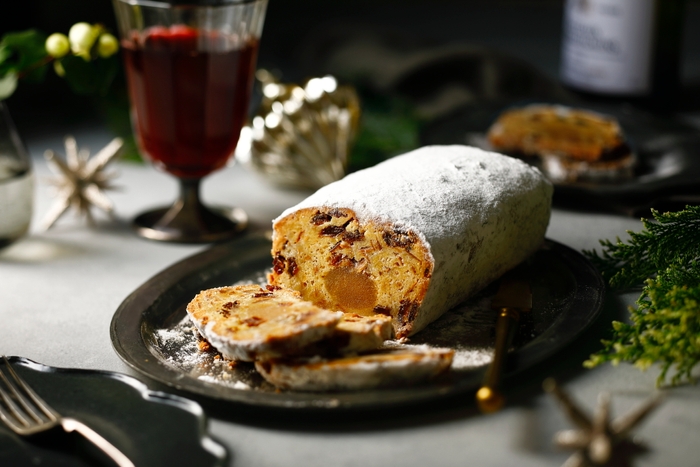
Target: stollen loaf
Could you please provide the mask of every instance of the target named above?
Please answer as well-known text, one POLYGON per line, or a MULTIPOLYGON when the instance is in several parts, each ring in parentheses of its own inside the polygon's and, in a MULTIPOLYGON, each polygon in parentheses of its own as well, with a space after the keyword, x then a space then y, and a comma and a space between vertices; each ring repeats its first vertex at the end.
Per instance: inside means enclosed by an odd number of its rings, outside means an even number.
POLYGON ((416 333, 449 309, 475 293, 531 255, 541 245, 550 218, 552 186, 539 170, 517 159, 467 146, 452 145, 424 147, 390 159, 371 168, 356 172, 322 188, 300 203, 284 211, 273 223, 272 246, 272 269, 268 277, 270 284, 291 288, 300 292, 303 298, 323 308, 366 315, 383 314, 391 317, 396 336, 400 338, 416 333))

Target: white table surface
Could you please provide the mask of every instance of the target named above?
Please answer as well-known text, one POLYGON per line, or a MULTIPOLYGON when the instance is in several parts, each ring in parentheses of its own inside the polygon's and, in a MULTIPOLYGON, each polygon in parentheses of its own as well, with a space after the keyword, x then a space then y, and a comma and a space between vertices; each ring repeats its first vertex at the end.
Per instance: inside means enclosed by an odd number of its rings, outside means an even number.
MULTIPOLYGON (((512 394, 511 404, 500 413, 488 416, 477 415, 470 398, 424 409, 417 407, 406 413, 358 420, 345 430, 336 423, 320 423, 314 427, 283 415, 256 418, 254 410, 239 418, 218 419, 216 411, 208 410, 211 435, 228 447, 231 465, 242 467, 305 466, 309 467, 354 466, 560 466, 569 454, 553 447, 551 440, 557 429, 573 428, 550 397, 537 388, 549 369, 584 406, 592 409, 601 390, 612 392, 614 413, 619 415, 654 394, 657 367, 643 373, 625 363, 617 367, 607 365, 593 370, 580 369, 585 349, 593 349, 612 319, 622 317, 635 296, 609 294, 598 326, 525 381, 522 395, 512 394)), ((99 224, 92 229, 81 219, 69 214, 48 232, 38 232, 36 227, 52 203, 47 180, 51 175, 41 155, 48 147, 63 153, 62 134, 46 133, 27 141, 35 162, 36 182, 35 209, 31 234, 0 253, 0 353, 25 357, 51 366, 109 370, 129 374, 157 387, 124 364, 111 347, 109 327, 113 313, 128 294, 159 271, 208 247, 159 243, 138 238, 130 229, 129 220, 146 208, 171 202, 176 197, 176 181, 146 165, 118 162, 110 166, 120 174, 116 181, 122 190, 107 193, 116 206, 116 222, 99 215, 99 224)), ((688 385, 672 389, 663 404, 635 433, 650 445, 651 451, 638 459, 637 466, 693 466, 700 465, 700 387, 688 385)), ((285 208, 304 198, 307 193, 278 190, 237 164, 206 179, 203 188, 205 202, 233 203, 245 209, 256 226, 265 226, 285 208)), ((546 235, 577 250, 598 248, 598 239, 624 237, 627 230, 641 230, 640 220, 606 214, 584 213, 555 209, 546 235)), ((73 132, 79 144, 95 151, 111 140, 111 135, 99 129, 78 128, 73 132)))

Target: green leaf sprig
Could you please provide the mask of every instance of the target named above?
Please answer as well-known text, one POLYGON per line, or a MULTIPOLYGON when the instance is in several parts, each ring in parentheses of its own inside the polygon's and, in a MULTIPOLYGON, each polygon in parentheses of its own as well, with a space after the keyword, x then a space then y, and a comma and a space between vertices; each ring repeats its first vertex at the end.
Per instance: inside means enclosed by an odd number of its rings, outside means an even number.
POLYGON ((636 308, 630 307, 630 324, 613 321, 613 339, 602 341, 604 348, 591 356, 583 365, 591 368, 606 362, 617 364, 623 361, 632 363, 643 371, 655 363, 660 363, 662 370, 656 382, 659 386, 666 381, 669 370, 676 369, 670 383, 674 385, 686 380, 693 381, 691 372, 700 359, 700 206, 687 206, 685 210, 661 214, 657 211, 652 212, 655 221, 643 220, 644 231, 638 233, 630 232, 630 239, 626 244, 618 238, 616 244, 606 240, 600 242, 604 248, 602 254, 592 251, 583 251, 596 265, 612 287, 618 289, 642 285, 641 295, 636 302, 636 308))
POLYGON ((100 24, 93 25, 82 22, 72 26, 67 37, 59 32, 48 36, 35 29, 5 34, 0 41, 0 100, 5 99, 14 93, 20 80, 39 82, 45 78, 48 64, 53 64, 53 68, 58 75, 65 78, 72 90, 78 94, 104 94, 118 71, 118 62, 115 55, 119 48, 118 40, 100 24))

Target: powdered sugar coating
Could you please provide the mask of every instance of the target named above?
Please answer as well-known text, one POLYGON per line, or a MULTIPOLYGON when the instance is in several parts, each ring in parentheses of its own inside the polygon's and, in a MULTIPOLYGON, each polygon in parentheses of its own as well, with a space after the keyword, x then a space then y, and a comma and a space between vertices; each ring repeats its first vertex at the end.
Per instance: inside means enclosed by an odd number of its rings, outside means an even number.
POLYGON ((273 224, 300 209, 317 207, 348 208, 354 211, 360 224, 372 223, 387 224, 412 230, 428 245, 435 267, 429 288, 413 327, 415 332, 520 262, 537 249, 542 242, 550 216, 552 185, 537 169, 517 159, 468 146, 453 145, 449 146, 427 146, 388 160, 371 168, 359 171, 324 187, 297 205, 286 210, 273 224))
POLYGON ((551 187, 538 170, 518 159, 468 146, 452 145, 448 146, 426 146, 403 155, 392 158, 373 167, 350 174, 343 179, 325 186, 295 206, 284 211, 273 223, 298 209, 317 206, 344 207, 354 210, 360 222, 374 221, 399 223, 423 234, 428 242, 449 236, 466 223, 485 220, 486 215, 498 201, 504 198, 504 191, 529 191, 543 186, 551 187))

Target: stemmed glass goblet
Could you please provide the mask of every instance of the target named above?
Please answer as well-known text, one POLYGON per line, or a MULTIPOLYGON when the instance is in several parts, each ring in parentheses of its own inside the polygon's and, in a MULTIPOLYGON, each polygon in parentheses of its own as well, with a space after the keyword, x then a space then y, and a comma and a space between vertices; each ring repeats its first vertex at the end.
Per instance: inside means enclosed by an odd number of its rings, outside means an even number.
POLYGON ((225 165, 234 152, 248 109, 256 66, 258 47, 268 0, 191 0, 187 1, 113 0, 120 33, 130 99, 132 123, 140 150, 155 166, 178 178, 180 185, 179 199, 172 206, 145 212, 134 219, 134 225, 139 235, 156 240, 190 243, 213 242, 234 236, 247 227, 247 215, 239 208, 213 209, 202 204, 199 193, 201 179, 225 165))

